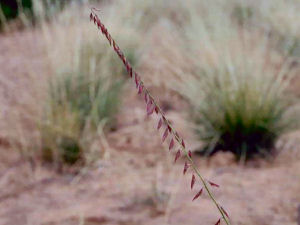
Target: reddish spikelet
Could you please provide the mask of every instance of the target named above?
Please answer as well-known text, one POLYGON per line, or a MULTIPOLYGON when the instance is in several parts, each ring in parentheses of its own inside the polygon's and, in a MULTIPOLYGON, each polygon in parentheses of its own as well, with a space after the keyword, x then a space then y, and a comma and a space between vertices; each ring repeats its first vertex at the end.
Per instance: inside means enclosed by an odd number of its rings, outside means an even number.
POLYGON ((212 186, 219 188, 220 186, 217 184, 210 181, 207 182, 212 186))
POLYGON ((155 105, 153 105, 150 112, 150 116, 154 111, 155 107, 155 105))
MULTIPOLYGON (((126 61, 127 61, 123 53, 120 49, 121 48, 118 48, 119 52, 118 50, 117 53, 119 57, 122 61, 125 66, 126 61)), ((104 32, 104 33, 108 40, 107 34, 108 36, 107 30, 105 27, 104 32)))
POLYGON ((189 149, 188 155, 191 159, 192 157, 192 153, 189 149))
POLYGON ((196 179, 194 174, 192 175, 191 184, 191 189, 193 189, 196 179))
MULTIPOLYGON (((110 46, 111 46, 112 40, 111 36, 107 31, 106 36, 106 37, 109 42, 110 46)), ((99 20, 99 22, 100 22, 100 21, 99 20)), ((124 63, 125 63, 125 62, 124 61, 124 63)))
POLYGON ((101 24, 100 20, 97 20, 97 25, 98 29, 101 29, 101 24))
POLYGON ((183 173, 185 175, 189 167, 188 163, 186 162, 185 161, 183 173))
POLYGON ((107 35, 107 29, 104 27, 103 26, 102 32, 106 37, 107 35))
POLYGON ((137 73, 135 73, 135 77, 136 89, 138 87, 139 83, 139 77, 137 73))
POLYGON ((220 207, 221 209, 228 218, 229 218, 229 216, 227 212, 225 211, 223 207, 220 207))
POLYGON ((161 117, 158 123, 157 130, 159 130, 161 128, 162 124, 163 123, 161 117))
POLYGON ((182 140, 182 145, 185 149, 185 143, 183 139, 182 140))
POLYGON ((148 102, 148 94, 149 93, 145 92, 144 98, 146 105, 148 102))
POLYGON ((113 41, 113 48, 115 52, 118 52, 119 50, 119 48, 116 44, 114 40, 113 41))
POLYGON ((170 142, 169 149, 170 151, 174 146, 174 142, 173 137, 170 142))
POLYGON ((181 151, 179 150, 178 150, 175 157, 174 163, 176 163, 176 162, 181 155, 181 151))
POLYGON ((155 106, 152 102, 153 101, 149 101, 147 107, 147 114, 149 117, 152 113, 153 114, 155 106))
POLYGON ((93 19, 93 15, 94 14, 90 13, 90 21, 94 20, 93 19))
POLYGON ((162 142, 164 142, 168 135, 168 129, 167 127, 164 133, 162 138, 162 142))
POLYGON ((126 67, 126 69, 127 71, 130 76, 130 72, 131 66, 130 64, 127 60, 125 65, 126 67))
POLYGON ((199 196, 201 196, 203 189, 202 187, 201 189, 194 197, 192 201, 197 200, 195 199, 199 198, 199 196))
MULTIPOLYGON (((101 31, 104 35, 105 28, 103 24, 100 24, 101 31)), ((114 50, 116 50, 115 48, 114 50)))
POLYGON ((159 110, 157 106, 156 105, 155 110, 156 114, 160 113, 159 112, 159 110))
POLYGON ((152 105, 152 101, 149 101, 147 104, 147 114, 149 112, 152 105))
POLYGON ((220 225, 221 219, 220 219, 214 224, 216 225, 220 225))
POLYGON ((143 86, 140 82, 140 84, 138 88, 138 94, 141 94, 143 90, 143 86))
POLYGON ((168 129, 170 133, 172 130, 170 126, 168 124, 168 129))

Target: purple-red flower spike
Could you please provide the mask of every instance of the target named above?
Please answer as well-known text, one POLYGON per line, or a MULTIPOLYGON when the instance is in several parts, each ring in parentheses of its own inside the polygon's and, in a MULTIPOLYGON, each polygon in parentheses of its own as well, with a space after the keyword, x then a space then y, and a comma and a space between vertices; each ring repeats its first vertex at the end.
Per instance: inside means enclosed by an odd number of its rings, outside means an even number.
POLYGON ((174 142, 173 137, 170 142, 169 149, 170 151, 174 146, 174 142))
POLYGON ((168 129, 167 127, 164 133, 162 138, 162 142, 164 142, 168 135, 168 129))
POLYGON ((185 174, 186 173, 188 168, 189 168, 189 166, 187 162, 185 162, 184 167, 183 174, 185 174))
POLYGON ((194 174, 192 175, 191 184, 191 189, 193 189, 196 179, 194 174))
POLYGON ((221 209, 228 218, 229 218, 229 216, 227 212, 225 211, 223 207, 220 207, 221 209))
MULTIPOLYGON (((109 33, 107 29, 98 17, 94 11, 94 10, 99 11, 93 7, 90 15, 90 19, 97 27, 102 33, 113 47, 113 49, 122 61, 126 69, 129 74, 134 80, 139 94, 145 91, 145 101, 147 105, 147 114, 150 115, 155 111, 161 117, 158 123, 158 130, 165 124, 167 126, 162 138, 164 142, 167 137, 168 137, 169 133, 174 134, 176 140, 185 150, 185 144, 183 140, 176 131, 171 128, 169 120, 164 116, 163 112, 161 112, 159 106, 155 102, 155 101, 150 95, 147 89, 144 85, 139 75, 134 71, 129 62, 122 51, 116 43, 109 33)), ((216 205, 217 205, 219 210, 222 215, 222 218, 220 218, 215 225, 220 225, 222 219, 223 218, 226 224, 231 224, 227 221, 228 215, 222 207, 220 207, 212 195, 209 196, 216 205)), ((196 182, 196 176, 193 173, 191 183, 191 190, 196 182)), ((183 173, 185 174, 191 165, 185 162, 183 173)), ((203 188, 195 195, 194 200, 198 198, 202 194, 203 188)), ((176 154, 175 161, 180 157, 181 153, 181 149, 180 148, 176 154)), ((219 187, 219 185, 212 182, 206 180, 210 185, 215 187, 219 187)), ((169 146, 170 149, 174 148, 173 145, 175 145, 173 142, 174 137, 173 136, 169 146)), ((188 151, 187 156, 190 161, 192 155, 191 151, 188 151)), ((197 169, 193 168, 197 174, 198 173, 197 169)))
POLYGON ((157 129, 158 131, 161 127, 163 123, 161 117, 158 123, 157 129))
POLYGON ((201 196, 203 189, 202 187, 201 189, 194 197, 192 201, 196 200, 199 196, 201 196))
POLYGON ((174 162, 176 163, 176 162, 181 155, 181 151, 179 149, 176 154, 174 162))
POLYGON ((185 149, 185 143, 183 139, 182 140, 182 145, 185 149))
POLYGON ((220 225, 221 219, 220 219, 214 224, 216 225, 220 225))
POLYGON ((191 159, 192 157, 192 153, 189 149, 188 155, 191 159))
POLYGON ((219 188, 220 186, 217 184, 210 181, 207 182, 212 186, 219 188))

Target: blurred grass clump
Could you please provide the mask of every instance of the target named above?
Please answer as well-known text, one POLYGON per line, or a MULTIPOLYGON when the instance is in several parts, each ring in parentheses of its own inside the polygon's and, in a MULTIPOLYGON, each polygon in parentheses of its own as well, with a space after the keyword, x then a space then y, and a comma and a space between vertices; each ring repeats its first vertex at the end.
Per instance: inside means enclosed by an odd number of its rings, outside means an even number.
POLYGON ((102 59, 101 53, 96 53, 94 49, 83 46, 80 50, 80 58, 78 67, 74 70, 57 74, 50 83, 48 100, 46 101, 45 116, 41 129, 43 158, 48 161, 57 160, 72 164, 79 160, 85 161, 85 154, 88 154, 90 146, 99 129, 113 129, 115 122, 115 116, 120 105, 120 97, 124 81, 119 76, 105 77, 101 76, 101 69, 97 65, 102 59))
POLYGON ((0 29, 6 31, 10 30, 23 28, 25 27, 29 28, 37 24, 41 24, 45 20, 49 21, 56 15, 57 15, 61 12, 72 3, 77 4, 83 4, 84 1, 64 0, 2 0, 0 3, 0 29), (12 23, 9 23, 14 20, 16 20, 12 23))
POLYGON ((18 11, 23 10, 24 10, 31 13, 32 15, 32 6, 33 8, 32 1, 30 0, 2 0, 0 3, 0 7, 4 17, 9 20, 10 19, 16 18, 19 14, 20 12, 18 11))
MULTIPOLYGON (((51 77, 49 78, 48 93, 44 106, 44 115, 41 119, 40 124, 40 130, 42 142, 42 155, 44 160, 48 161, 72 164, 77 163, 81 163, 88 164, 104 155, 105 151, 101 147, 99 140, 104 138, 103 134, 116 128, 116 115, 120 106, 123 89, 125 82, 125 76, 126 72, 122 65, 107 43, 99 41, 93 26, 91 26, 88 20, 82 20, 80 16, 83 12, 75 5, 52 18, 50 23, 48 22, 42 25, 49 60, 51 77)), ((126 55, 134 66, 136 60, 136 55, 134 47, 137 39, 125 35, 122 36, 126 55)))
POLYGON ((118 110, 120 103, 120 96, 123 84, 122 80, 116 81, 108 85, 108 81, 102 78, 90 78, 86 73, 74 74, 71 73, 62 75, 63 80, 57 80, 51 85, 50 90, 49 101, 46 109, 45 118, 46 123, 41 126, 43 157, 46 161, 53 161, 55 158, 71 164, 76 162, 80 159, 85 161, 85 157, 83 154, 88 153, 91 142, 98 129, 113 129, 115 116, 118 110))
POLYGON ((33 8, 33 4, 31 0, 3 0, 1 1, 0 2, 0 31, 9 29, 7 25, 8 21, 18 18, 22 21, 23 24, 28 24, 29 18, 33 19, 33 12, 34 12, 33 8))
MULTIPOLYGON (((264 73, 252 74, 254 71, 250 67, 243 71, 237 64, 232 68, 221 65, 210 70, 203 70, 200 72, 201 76, 201 81, 193 83, 201 93, 202 97, 199 103, 194 104, 194 117, 199 136, 206 144, 204 148, 207 154, 211 154, 219 150, 225 150, 233 152, 238 159, 247 159, 259 154, 264 156, 268 156, 274 148, 275 141, 279 136, 292 128, 296 121, 296 117, 293 118, 289 112, 291 102, 284 93, 285 81, 286 77, 280 75, 276 78, 264 73)), ((193 103, 197 98, 190 101, 193 103)))
POLYGON ((219 0, 218 7, 213 7, 209 4, 202 5, 201 9, 209 12, 207 16, 200 15, 195 8, 191 11, 191 21, 185 28, 186 42, 185 49, 191 54, 186 56, 194 65, 194 69, 186 72, 181 80, 185 81, 183 85, 178 84, 174 89, 180 91, 190 103, 193 122, 200 139, 205 143, 201 152, 209 155, 221 150, 233 152, 238 160, 245 160, 258 155, 269 156, 274 148, 278 137, 294 128, 297 124, 298 119, 294 110, 294 99, 286 92, 292 75, 291 70, 293 61, 283 55, 273 47, 269 32, 258 26, 252 26, 257 22, 257 18, 249 23, 248 22, 258 10, 249 5, 233 4, 229 5, 219 0))

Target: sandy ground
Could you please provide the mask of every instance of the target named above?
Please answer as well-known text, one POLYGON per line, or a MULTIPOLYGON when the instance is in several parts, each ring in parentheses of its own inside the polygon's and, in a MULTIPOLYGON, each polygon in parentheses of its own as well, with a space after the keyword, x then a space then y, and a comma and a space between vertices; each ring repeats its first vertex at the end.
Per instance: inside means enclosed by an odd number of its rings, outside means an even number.
MULTIPOLYGON (((94 168, 87 170, 83 170, 78 174, 70 173, 58 174, 51 168, 37 164, 33 169, 28 162, 21 159, 11 146, 6 145, 4 138, 0 143, 0 225, 38 225, 79 224, 94 225, 98 224, 109 225, 157 225, 166 224, 183 225, 214 224, 218 218, 218 213, 205 193, 199 200, 192 202, 191 200, 200 186, 196 185, 196 190, 190 191, 189 185, 191 174, 182 175, 183 160, 173 165, 174 154, 167 151, 166 146, 162 146, 155 131, 155 120, 146 118, 142 101, 137 98, 134 93, 129 93, 119 117, 119 126, 117 131, 107 135, 106 160, 100 160, 94 168)), ((217 199, 229 213, 233 224, 238 225, 297 225, 297 209, 300 204, 300 164, 299 131, 282 138, 284 145, 280 145, 282 150, 274 160, 267 161, 259 160, 253 161, 244 166, 234 162, 231 155, 227 153, 219 153, 208 161, 197 156, 193 156, 204 176, 218 183, 222 187, 213 190, 217 199)), ((1 81, 7 80, 11 81, 11 86, 1 86, 2 104, 12 105, 15 100, 11 97, 3 98, 6 93, 20 91, 19 87, 31 89, 22 82, 18 87, 19 78, 23 81, 30 69, 22 65, 30 65, 42 72, 44 68, 40 61, 42 53, 38 46, 38 35, 27 31, 0 37, 0 71, 1 81)), ((183 113, 174 106, 166 112, 178 129, 185 137, 191 148, 195 148, 198 144, 183 121, 183 113)), ((176 100, 172 98, 167 98, 171 101, 176 100)))

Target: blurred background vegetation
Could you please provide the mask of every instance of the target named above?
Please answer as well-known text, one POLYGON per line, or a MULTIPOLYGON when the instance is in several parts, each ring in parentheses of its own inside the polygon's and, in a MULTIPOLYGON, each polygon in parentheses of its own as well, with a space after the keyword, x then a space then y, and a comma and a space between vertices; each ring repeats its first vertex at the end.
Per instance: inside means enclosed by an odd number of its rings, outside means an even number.
MULTIPOLYGON (((299 74, 300 41, 298 3, 294 0, 285 1, 281 0, 256 2, 238 0, 209 2, 190 0, 186 2, 178 1, 131 1, 118 0, 112 1, 91 2, 104 8, 102 17, 122 47, 131 62, 146 74, 144 78, 148 84, 179 96, 188 104, 187 119, 204 145, 196 150, 206 155, 211 155, 220 150, 233 152, 238 160, 251 158, 256 155, 269 156, 275 148, 276 140, 283 134, 297 127, 299 118, 295 110, 298 106, 297 93, 290 91, 290 84, 299 74), (162 32, 152 44, 147 34, 156 31, 162 32)), ((17 27, 35 27, 42 30, 44 46, 51 74, 47 80, 47 91, 42 106, 42 114, 37 122, 41 138, 42 158, 49 162, 54 160, 73 164, 87 162, 87 156, 100 129, 107 131, 116 129, 117 125, 115 119, 122 100, 124 86, 127 82, 124 77, 125 71, 106 44, 98 40, 92 27, 85 18, 90 2, 86 1, 25 0, 19 1, 2 0, 1 5, 1 22, 4 32, 14 28, 13 21, 19 21, 17 27)))

